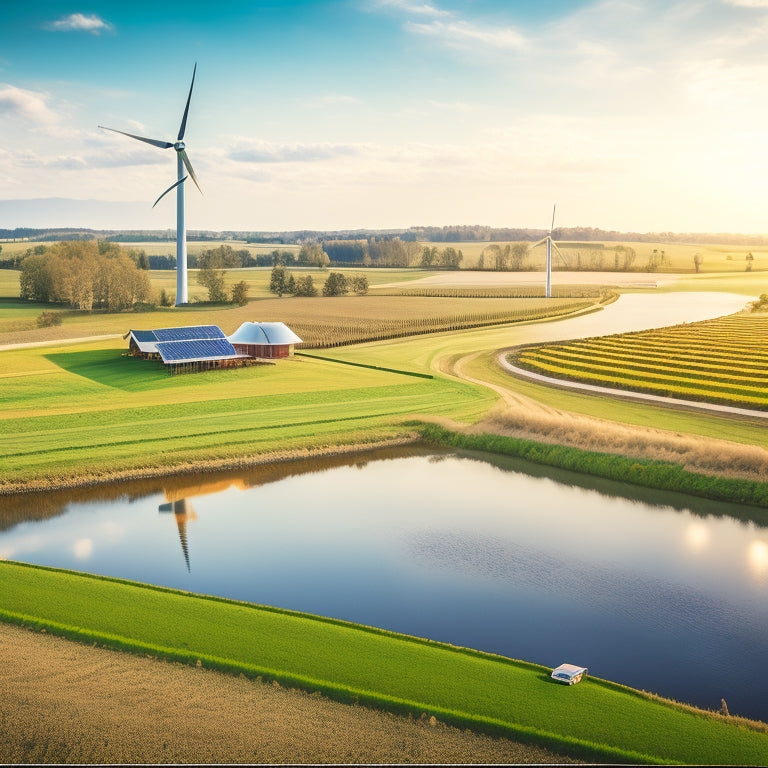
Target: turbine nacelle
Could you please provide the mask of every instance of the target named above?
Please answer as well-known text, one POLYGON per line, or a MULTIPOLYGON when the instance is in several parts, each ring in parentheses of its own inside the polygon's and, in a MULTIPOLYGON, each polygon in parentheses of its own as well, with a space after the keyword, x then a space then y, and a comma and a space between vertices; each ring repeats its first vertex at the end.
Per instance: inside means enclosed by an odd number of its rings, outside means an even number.
POLYGON ((173 144, 173 148, 178 152, 185 150, 185 143, 182 141, 178 141, 173 144))

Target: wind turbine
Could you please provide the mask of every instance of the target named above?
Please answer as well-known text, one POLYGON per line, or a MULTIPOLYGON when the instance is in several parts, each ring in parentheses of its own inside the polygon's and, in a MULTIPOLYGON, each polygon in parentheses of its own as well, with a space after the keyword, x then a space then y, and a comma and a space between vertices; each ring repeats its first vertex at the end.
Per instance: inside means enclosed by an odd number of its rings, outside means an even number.
POLYGON ((177 193, 176 263, 177 275, 176 306, 188 304, 187 258, 184 204, 184 182, 190 176, 198 189, 202 192, 186 152, 186 146, 183 140, 184 137, 196 71, 195 63, 192 80, 176 142, 172 142, 148 138, 102 126, 97 127, 127 136, 163 149, 174 148, 177 154, 177 181, 162 193, 153 204, 153 209, 167 193, 176 187, 177 193), (184 172, 186 167, 188 177, 184 172))
POLYGON ((554 226, 555 213, 556 205, 553 205, 553 210, 552 223, 548 234, 542 239, 534 244, 532 249, 546 242, 547 247, 546 256, 546 283, 545 298, 551 298, 551 282, 552 260, 552 248, 554 247, 558 255, 565 265, 569 266, 568 262, 563 255, 552 238, 554 226))

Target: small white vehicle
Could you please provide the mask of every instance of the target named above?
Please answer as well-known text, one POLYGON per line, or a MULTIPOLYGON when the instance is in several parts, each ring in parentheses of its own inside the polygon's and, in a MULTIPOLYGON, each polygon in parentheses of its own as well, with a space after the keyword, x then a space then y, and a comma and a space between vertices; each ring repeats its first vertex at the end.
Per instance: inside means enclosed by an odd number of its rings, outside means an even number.
POLYGON ((567 664, 562 664, 554 669, 551 676, 554 680, 570 685, 580 682, 582 678, 587 676, 588 672, 588 668, 567 664))

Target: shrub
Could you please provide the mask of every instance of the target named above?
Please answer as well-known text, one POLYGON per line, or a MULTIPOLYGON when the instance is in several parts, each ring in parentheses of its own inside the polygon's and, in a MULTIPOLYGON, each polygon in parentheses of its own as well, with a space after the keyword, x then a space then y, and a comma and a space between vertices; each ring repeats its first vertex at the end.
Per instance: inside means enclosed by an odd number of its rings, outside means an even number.
POLYGON ((42 328, 45 327, 57 326, 61 325, 62 321, 61 313, 57 312, 49 312, 45 311, 37 319, 37 325, 42 328))
POLYGON ((329 297, 345 295, 348 291, 348 282, 346 276, 341 273, 335 272, 331 272, 325 282, 322 290, 323 296, 329 297))

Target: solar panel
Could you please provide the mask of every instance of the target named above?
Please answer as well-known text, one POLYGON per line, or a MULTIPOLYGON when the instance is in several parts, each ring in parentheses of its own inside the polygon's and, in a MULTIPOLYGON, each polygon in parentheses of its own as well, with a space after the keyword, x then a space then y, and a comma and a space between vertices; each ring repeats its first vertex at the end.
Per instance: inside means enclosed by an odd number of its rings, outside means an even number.
POLYGON ((207 339, 225 339, 225 335, 218 326, 212 325, 198 326, 158 329, 154 331, 155 335, 159 341, 163 342, 172 341, 183 341, 207 339))
POLYGON ((225 359, 239 356, 233 347, 225 338, 219 339, 204 339, 161 342, 157 344, 158 351, 165 363, 174 363, 216 359, 225 359))
POLYGON ((152 342, 157 341, 157 337, 156 337, 154 332, 150 330, 130 330, 133 336, 137 342, 152 342))

